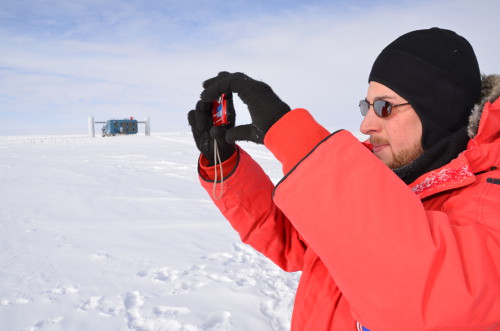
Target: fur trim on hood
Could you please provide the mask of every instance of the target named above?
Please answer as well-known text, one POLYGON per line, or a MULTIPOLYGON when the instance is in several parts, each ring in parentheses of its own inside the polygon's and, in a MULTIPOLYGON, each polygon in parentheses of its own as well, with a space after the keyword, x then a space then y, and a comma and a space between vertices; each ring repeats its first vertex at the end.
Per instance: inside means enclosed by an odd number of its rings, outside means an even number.
POLYGON ((468 134, 471 139, 477 135, 480 121, 482 113, 484 107, 487 102, 493 102, 500 97, 500 75, 482 75, 482 86, 481 91, 480 100, 473 108, 470 115, 469 119, 468 130, 468 134))

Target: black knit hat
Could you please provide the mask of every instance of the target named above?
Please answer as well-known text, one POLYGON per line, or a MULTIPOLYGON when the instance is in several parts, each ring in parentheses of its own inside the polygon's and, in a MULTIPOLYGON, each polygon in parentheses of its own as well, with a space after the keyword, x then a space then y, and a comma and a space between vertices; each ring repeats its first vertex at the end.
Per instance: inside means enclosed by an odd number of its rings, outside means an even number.
POLYGON ((434 28, 414 31, 403 35, 390 44, 383 50, 374 63, 368 81, 376 81, 386 86, 407 100, 415 110, 421 120, 423 128, 422 143, 424 151, 440 140, 450 135, 466 125, 472 108, 479 98, 481 87, 481 79, 478 63, 472 47, 466 39, 449 30, 434 28))

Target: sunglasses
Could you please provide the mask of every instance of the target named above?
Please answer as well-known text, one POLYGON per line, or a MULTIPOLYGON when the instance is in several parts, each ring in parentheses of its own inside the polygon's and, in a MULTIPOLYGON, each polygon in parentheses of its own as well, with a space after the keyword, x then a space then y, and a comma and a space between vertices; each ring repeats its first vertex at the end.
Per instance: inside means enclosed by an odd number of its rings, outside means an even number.
POLYGON ((390 115, 393 108, 406 105, 407 105, 411 104, 407 102, 408 103, 397 104, 395 105, 383 100, 377 100, 372 104, 371 104, 366 100, 361 100, 359 103, 359 107, 362 115, 365 117, 371 105, 372 106, 373 106, 375 113, 380 117, 386 117, 390 115))

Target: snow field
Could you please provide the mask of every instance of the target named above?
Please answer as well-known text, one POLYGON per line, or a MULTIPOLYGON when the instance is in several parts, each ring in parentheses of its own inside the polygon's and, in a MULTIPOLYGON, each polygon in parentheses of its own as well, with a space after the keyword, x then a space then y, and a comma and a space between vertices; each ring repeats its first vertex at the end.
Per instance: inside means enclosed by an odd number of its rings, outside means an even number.
MULTIPOLYGON (((284 272, 250 247, 241 243, 239 237, 213 205, 207 194, 199 185, 196 170, 197 151, 190 133, 165 133, 147 137, 142 135, 92 138, 75 136, 0 137, 0 330, 288 330, 295 291, 299 275, 284 272)), ((262 146, 243 144, 244 148, 261 164, 275 183, 280 177, 280 166, 262 146)))

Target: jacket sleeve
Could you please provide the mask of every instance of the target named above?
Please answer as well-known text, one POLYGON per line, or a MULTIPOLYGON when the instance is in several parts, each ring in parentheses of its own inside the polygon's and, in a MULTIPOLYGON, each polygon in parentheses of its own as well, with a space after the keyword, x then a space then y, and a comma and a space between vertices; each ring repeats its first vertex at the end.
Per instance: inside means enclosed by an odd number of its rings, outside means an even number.
POLYGON ((311 248, 326 265, 332 277, 351 306, 353 317, 372 330, 493 330, 500 328, 500 234, 484 224, 469 222, 463 225, 444 210, 426 210, 417 196, 387 167, 347 131, 339 131, 320 143, 288 173, 275 189, 274 200, 311 248))
POLYGON ((239 234, 243 242, 248 244, 269 258, 285 271, 297 271, 302 270, 305 252, 307 247, 286 217, 273 201, 272 196, 274 185, 259 165, 242 149, 238 146, 236 166, 233 171, 222 183, 217 183, 215 194, 213 194, 214 182, 200 174, 200 182, 209 194, 216 206, 239 234))

